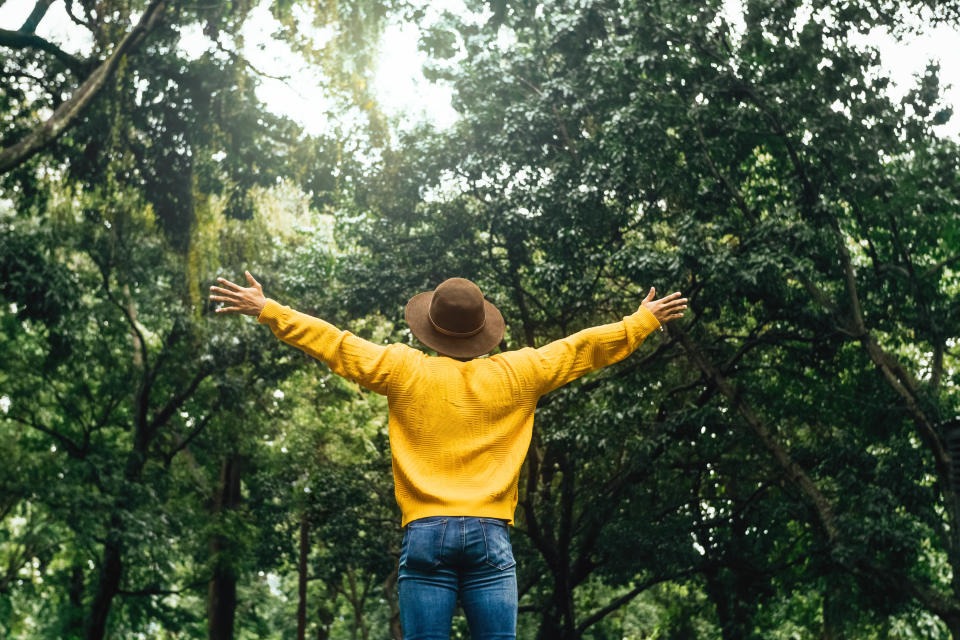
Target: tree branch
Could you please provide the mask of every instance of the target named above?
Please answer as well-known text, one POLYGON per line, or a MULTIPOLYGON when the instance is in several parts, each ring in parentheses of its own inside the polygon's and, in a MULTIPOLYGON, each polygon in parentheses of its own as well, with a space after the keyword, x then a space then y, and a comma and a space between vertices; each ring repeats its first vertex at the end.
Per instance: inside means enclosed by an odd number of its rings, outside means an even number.
POLYGON ((641 583, 626 593, 614 599, 608 604, 590 615, 577 625, 577 637, 582 636, 586 629, 598 622, 611 613, 619 609, 629 602, 645 590, 657 584, 671 580, 692 575, 695 571, 693 568, 670 576, 663 576, 650 579, 641 583))
POLYGON ((153 434, 157 429, 165 424, 186 399, 190 397, 202 381, 213 372, 207 368, 202 368, 182 391, 169 400, 169 401, 160 411, 156 413, 148 428, 148 433, 153 434))
POLYGON ((177 446, 168 453, 164 455, 165 466, 169 466, 176 454, 187 447, 205 428, 217 410, 215 406, 190 433, 187 437, 180 442, 177 446))
POLYGON ((226 48, 218 39, 215 43, 217 50, 228 56, 235 63, 246 67, 252 71, 257 75, 282 82, 292 89, 296 90, 293 86, 289 84, 290 75, 272 75, 261 70, 256 67, 245 57, 235 51, 226 48))
POLYGON ((117 591, 118 595, 129 597, 137 597, 159 595, 174 595, 193 592, 202 587, 209 580, 203 580, 189 584, 179 589, 168 589, 157 586, 149 586, 142 589, 135 590, 119 589, 117 591))
POLYGON ((123 57, 135 49, 155 26, 163 9, 166 5, 166 0, 152 0, 145 10, 139 22, 120 42, 109 57, 97 67, 67 101, 60 105, 48 120, 35 128, 18 142, 0 151, 0 175, 18 166, 43 149, 74 124, 79 116, 98 94, 116 69, 123 57))
POLYGON ((701 151, 713 175, 725 188, 734 199, 737 205, 751 223, 756 223, 759 219, 755 212, 749 207, 740 191, 732 184, 728 178, 719 171, 711 157, 699 122, 695 117, 691 115, 691 119, 700 145, 701 151))
POLYGON ((920 405, 916 382, 896 357, 889 354, 883 349, 867 328, 863 316, 852 261, 842 233, 834 223, 831 226, 837 239, 846 289, 850 300, 853 328, 865 350, 891 386, 903 399, 909 412, 920 430, 921 434, 934 455, 935 462, 952 517, 950 522, 957 522, 960 515, 954 513, 953 503, 955 498, 949 484, 951 459, 932 421, 920 405))
POLYGON ((926 278, 931 276, 944 267, 951 266, 956 263, 960 262, 960 254, 956 254, 952 256, 934 264, 924 270, 921 274, 921 278, 926 278))
POLYGON ((4 29, 0 29, 0 46, 15 49, 32 49, 46 52, 50 54, 79 77, 85 77, 88 69, 88 63, 81 59, 63 50, 55 44, 43 38, 32 33, 4 29))
POLYGON ((37 0, 36 4, 28 17, 19 30, 24 33, 34 33, 41 20, 42 20, 50 6, 54 0, 37 0))
POLYGON ((65 9, 68 16, 74 23, 87 29, 92 32, 96 30, 95 29, 91 21, 88 13, 88 19, 85 20, 75 15, 73 11, 74 0, 65 0, 65 9))
MULTIPOLYGON (((798 465, 746 401, 741 397, 730 383, 699 350, 682 330, 674 328, 690 359, 713 382, 736 409, 785 471, 790 479, 812 503, 826 532, 830 547, 835 547, 841 541, 832 504, 820 491, 802 468, 798 465)), ((931 587, 899 574, 892 574, 890 570, 863 558, 851 564, 840 564, 856 575, 867 584, 876 585, 877 582, 889 584, 892 590, 906 592, 943 619, 960 618, 960 603, 931 587)), ((949 499, 953 497, 949 487, 944 487, 948 509, 953 510, 949 499)))
POLYGON ((790 480, 812 503, 820 517, 821 523, 828 538, 833 543, 839 536, 832 506, 813 481, 787 451, 753 409, 737 392, 730 382, 694 344, 683 330, 677 327, 671 327, 671 332, 677 335, 689 358, 720 391, 744 419, 761 441, 764 446, 775 458, 790 480))
POLYGON ((83 450, 75 443, 67 437, 54 430, 39 423, 32 419, 26 419, 9 415, 6 417, 18 423, 29 427, 48 435, 58 442, 71 456, 79 459, 83 459, 83 450))
POLYGON ((142 369, 142 380, 135 398, 135 419, 138 426, 146 424, 150 392, 155 376, 155 372, 151 367, 149 360, 149 354, 146 341, 142 332, 137 324, 132 305, 124 305, 114 297, 110 287, 109 274, 105 265, 95 260, 102 276, 104 291, 109 301, 120 310, 131 329, 134 345, 134 364, 138 369, 142 369))

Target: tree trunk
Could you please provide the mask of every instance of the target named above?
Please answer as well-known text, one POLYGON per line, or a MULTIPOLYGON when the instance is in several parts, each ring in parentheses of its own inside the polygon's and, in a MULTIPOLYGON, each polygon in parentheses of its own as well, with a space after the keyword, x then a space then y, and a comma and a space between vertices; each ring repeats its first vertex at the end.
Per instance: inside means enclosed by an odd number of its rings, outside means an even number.
MULTIPOLYGON (((556 533, 543 536, 545 543, 552 547, 549 558, 545 558, 553 579, 553 589, 548 607, 544 613, 538 633, 538 638, 542 640, 576 640, 578 636, 573 597, 574 582, 572 574, 572 560, 571 551, 572 545, 574 484, 573 471, 569 459, 564 456, 552 458, 561 468, 560 487, 556 533)), ((541 486, 549 488, 553 479, 547 474, 540 478, 541 486)), ((548 492, 543 499, 544 504, 551 504, 551 499, 548 492)), ((551 466, 547 464, 543 467, 548 470, 551 466)))
MULTIPOLYGON (((213 561, 213 576, 209 584, 208 599, 209 640, 232 640, 233 636, 236 606, 236 594, 237 574, 230 558, 224 557, 223 552, 230 542, 223 535, 213 535, 210 541, 210 550, 213 561)), ((220 474, 220 486, 214 504, 213 513, 214 517, 223 512, 236 509, 240 505, 241 465, 237 456, 231 455, 222 462, 220 474)))
POLYGON ((306 634, 306 616, 307 592, 309 541, 309 524, 305 508, 301 518, 299 533, 298 583, 297 633, 297 640, 305 640, 306 634))
POLYGON ((122 548, 116 532, 120 529, 119 517, 113 516, 111 523, 111 538, 105 543, 97 591, 92 604, 90 616, 87 621, 85 636, 85 640, 102 640, 105 635, 107 621, 113 599, 118 592, 123 571, 122 548))
MULTIPOLYGON (((104 545, 99 581, 87 622, 85 636, 86 640, 102 640, 105 635, 107 621, 112 602, 119 590, 123 572, 123 547, 120 540, 123 530, 124 524, 119 514, 128 506, 126 498, 121 498, 116 503, 107 528, 107 539, 104 545)), ((135 429, 133 449, 128 456, 124 474, 126 482, 131 483, 138 482, 141 474, 149 441, 145 426, 141 423, 135 429)))
POLYGON ((538 640, 577 640, 578 635, 575 623, 575 615, 573 601, 573 592, 569 579, 569 562, 565 554, 561 554, 561 566, 552 569, 554 576, 553 590, 549 604, 542 617, 540 627, 538 631, 538 640))
POLYGON ((722 640, 742 640, 736 635, 737 630, 733 621, 732 608, 730 601, 732 596, 725 582, 721 576, 721 570, 719 566, 708 563, 707 568, 702 572, 705 582, 706 591, 715 609, 720 627, 722 640))
MULTIPOLYGON (((753 612, 753 604, 756 600, 756 589, 759 585, 757 581, 762 580, 762 576, 757 573, 749 556, 752 545, 746 534, 747 525, 745 520, 741 517, 735 516, 730 526, 731 530, 730 549, 733 555, 730 569, 733 575, 732 622, 737 632, 737 638, 744 639, 754 637, 753 612)), ((729 484, 731 490, 736 496, 738 484, 735 478, 729 484)))
POLYGON ((323 583, 324 592, 317 607, 317 640, 330 640, 330 630, 336 617, 337 598, 338 588, 336 582, 332 581, 323 583))
POLYGON ((952 640, 960 640, 960 616, 953 616, 945 619, 945 623, 950 633, 952 640))
POLYGON ((561 622, 561 618, 552 601, 547 610, 542 614, 537 636, 537 640, 567 640, 562 628, 561 622))
POLYGON ((69 598, 68 610, 64 621, 63 630, 67 638, 78 638, 82 637, 83 625, 83 603, 84 581, 84 569, 82 565, 77 564, 72 567, 68 592, 68 600, 69 598))
POLYGON ((390 637, 394 640, 403 640, 403 634, 399 609, 398 599, 398 595, 396 587, 398 579, 398 567, 395 566, 394 570, 390 573, 384 583, 383 590, 384 596, 388 603, 390 611, 389 624, 390 637))
POLYGON ((820 640, 837 640, 841 637, 839 634, 833 619, 834 617, 832 604, 830 600, 830 585, 824 586, 824 593, 822 601, 822 626, 820 640))
POLYGON ((364 610, 368 592, 368 582, 362 585, 358 585, 356 577, 356 569, 350 568, 346 570, 347 587, 345 594, 352 607, 353 612, 354 624, 351 633, 351 639, 356 640, 358 632, 361 640, 368 640, 369 632, 364 615, 364 610))
MULTIPOLYGON (((106 631, 106 626, 112 602, 119 590, 123 572, 123 548, 121 540, 125 525, 120 515, 129 507, 128 493, 124 490, 113 505, 112 515, 109 520, 97 588, 86 625, 85 640, 102 640, 106 631)), ((123 473, 124 481, 129 484, 139 483, 152 435, 147 419, 146 409, 148 402, 146 361, 144 355, 144 345, 141 334, 135 328, 136 310, 126 289, 126 312, 132 327, 131 336, 133 341, 132 358, 133 365, 141 380, 140 390, 134 395, 133 402, 134 419, 132 448, 128 454, 123 473)))
POLYGON ((336 590, 327 585, 326 588, 326 598, 322 599, 317 608, 317 613, 318 623, 316 640, 329 640, 331 628, 335 617, 334 607, 336 599, 336 590))
POLYGON ((960 620, 959 620, 948 623, 948 628, 950 632, 952 640, 960 640, 960 620))

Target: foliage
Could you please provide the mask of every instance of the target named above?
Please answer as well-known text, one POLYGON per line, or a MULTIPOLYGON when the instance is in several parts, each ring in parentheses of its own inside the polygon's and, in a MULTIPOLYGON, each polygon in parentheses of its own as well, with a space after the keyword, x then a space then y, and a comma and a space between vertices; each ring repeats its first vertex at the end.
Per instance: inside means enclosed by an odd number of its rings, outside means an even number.
MULTIPOLYGON (((215 317, 204 293, 216 276, 254 272, 270 296, 376 341, 413 341, 400 316, 407 298, 455 274, 475 279, 508 319, 504 348, 533 346, 633 311, 648 288, 685 291, 694 301, 689 319, 651 337, 635 356, 543 398, 524 471, 513 537, 521 589, 521 638, 960 638, 960 511, 942 431, 959 412, 958 363, 960 188, 957 144, 937 134, 950 115, 932 65, 902 101, 892 101, 877 52, 851 34, 914 29, 913 12, 956 26, 958 3, 748 1, 741 26, 732 25, 720 2, 504 2, 470 4, 427 24, 425 8, 401 3, 270 3, 285 42, 324 73, 337 106, 330 135, 310 138, 256 101, 257 74, 234 48, 252 3, 167 4, 161 19, 62 135, 0 177, 0 552, 0 635, 15 637, 396 637, 395 567, 400 537, 391 481, 385 403, 277 341, 250 319, 215 317), (451 84, 460 119, 452 129, 394 131, 373 106, 358 131, 336 116, 368 104, 372 46, 387 20, 399 16, 420 22, 431 77, 451 84), (193 60, 176 47, 184 28, 199 26, 213 44, 193 60)), ((5 148, 35 130, 105 59, 147 3, 64 3, 91 34, 90 48, 69 59, 43 45, 5 46, 0 110, 5 148)))

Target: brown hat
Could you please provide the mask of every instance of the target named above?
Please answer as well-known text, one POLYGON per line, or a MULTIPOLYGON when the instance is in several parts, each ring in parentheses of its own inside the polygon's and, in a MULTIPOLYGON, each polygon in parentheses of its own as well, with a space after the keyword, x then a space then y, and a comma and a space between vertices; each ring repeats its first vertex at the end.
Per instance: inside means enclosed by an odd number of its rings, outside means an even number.
POLYGON ((494 305, 485 300, 479 287, 469 280, 462 278, 451 278, 441 283, 434 291, 421 293, 410 299, 405 308, 405 319, 416 337, 429 347, 445 355, 463 358, 470 358, 485 354, 492 350, 502 339, 505 327, 502 315, 494 305))

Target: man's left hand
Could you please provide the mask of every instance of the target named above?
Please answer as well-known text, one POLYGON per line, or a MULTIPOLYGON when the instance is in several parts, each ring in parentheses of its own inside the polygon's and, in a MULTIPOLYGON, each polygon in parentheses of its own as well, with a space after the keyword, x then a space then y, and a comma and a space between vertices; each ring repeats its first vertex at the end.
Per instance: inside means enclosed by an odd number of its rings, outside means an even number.
POLYGON ((245 274, 249 287, 242 287, 223 278, 216 279, 223 287, 211 286, 209 300, 227 303, 227 306, 216 309, 216 313, 240 313, 256 317, 260 314, 266 302, 266 298, 263 294, 262 287, 249 272, 245 270, 245 274))

